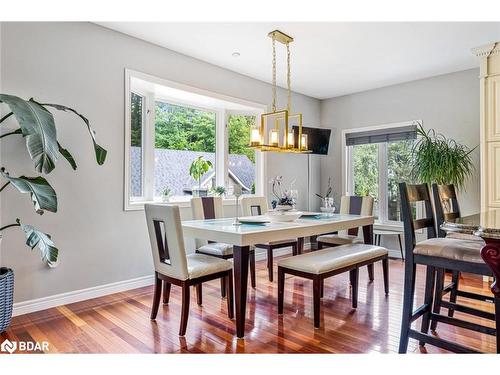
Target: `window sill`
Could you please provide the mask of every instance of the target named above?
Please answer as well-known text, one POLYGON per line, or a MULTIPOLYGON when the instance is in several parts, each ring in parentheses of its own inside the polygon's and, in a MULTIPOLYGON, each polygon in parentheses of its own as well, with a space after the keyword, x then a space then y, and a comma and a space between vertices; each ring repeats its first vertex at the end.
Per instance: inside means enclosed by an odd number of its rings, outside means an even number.
MULTIPOLYGON (((168 202, 165 202, 161 200, 145 201, 141 201, 129 202, 124 209, 124 211, 135 211, 144 210, 144 204, 155 204, 176 205, 182 208, 191 208, 190 201, 191 197, 186 199, 175 199, 168 202)), ((223 198, 223 205, 227 206, 236 205, 236 198, 232 197, 227 198, 223 198)))

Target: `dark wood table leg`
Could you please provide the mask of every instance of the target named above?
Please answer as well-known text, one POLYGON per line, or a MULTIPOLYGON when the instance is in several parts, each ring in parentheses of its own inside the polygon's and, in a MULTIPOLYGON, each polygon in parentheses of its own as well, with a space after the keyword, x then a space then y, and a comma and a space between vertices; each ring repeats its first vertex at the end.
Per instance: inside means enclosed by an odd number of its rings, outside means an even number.
POLYGON ((500 277, 500 239, 494 239, 484 238, 486 245, 482 247, 481 252, 481 256, 484 261, 490 268, 495 278, 495 282, 491 286, 491 290, 496 298, 500 298, 500 287, 499 283, 500 277))
POLYGON ((298 245, 297 246, 297 252, 299 255, 303 253, 304 247, 304 237, 299 237, 297 240, 298 245))
POLYGON ((366 244, 373 244, 373 225, 362 226, 363 230, 364 242, 366 244))
POLYGON ((491 286, 491 291, 495 297, 495 317, 497 333, 496 338, 496 352, 500 354, 500 287, 499 283, 500 277, 500 239, 483 238, 485 241, 486 245, 482 247, 481 252, 481 256, 484 261, 490 268, 495 278, 495 280, 491 286))
POLYGON ((249 246, 235 246, 233 248, 233 255, 234 287, 235 299, 236 317, 235 315, 236 323, 237 338, 243 338, 245 333, 246 306, 247 298, 248 267, 249 265, 249 246))

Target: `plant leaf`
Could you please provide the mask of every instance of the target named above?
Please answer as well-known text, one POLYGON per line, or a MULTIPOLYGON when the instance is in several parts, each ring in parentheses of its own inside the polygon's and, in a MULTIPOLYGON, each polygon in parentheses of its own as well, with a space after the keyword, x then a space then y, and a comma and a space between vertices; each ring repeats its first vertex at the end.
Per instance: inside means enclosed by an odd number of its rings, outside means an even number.
POLYGON ((68 161, 74 171, 75 170, 77 169, 77 165, 76 162, 70 152, 66 149, 61 146, 58 141, 58 148, 61 155, 68 161))
POLYGON ((50 235, 44 233, 38 230, 30 225, 20 223, 19 218, 17 221, 25 234, 26 238, 27 238, 26 245, 32 249, 36 246, 38 247, 41 253, 41 257, 42 261, 48 265, 49 267, 53 267, 57 266, 58 254, 58 250, 51 239, 50 235))
MULTIPOLYGON (((102 165, 105 161, 107 153, 107 150, 102 147, 96 142, 95 131, 91 128, 89 120, 84 116, 73 109, 62 105, 56 104, 43 103, 42 106, 52 107, 58 110, 67 112, 71 112, 81 118, 86 125, 91 136, 94 147, 96 158, 97 164, 102 165)), ((32 98, 30 101, 36 102, 32 98)))
POLYGON ((27 177, 23 176, 17 177, 11 177, 3 167, 0 171, 0 174, 22 193, 29 193, 33 202, 35 209, 38 214, 43 214, 45 210, 52 212, 57 212, 57 198, 56 193, 46 179, 40 176, 36 177, 27 177))
POLYGON ((39 104, 33 101, 28 101, 12 95, 0 94, 0 102, 6 103, 14 114, 21 128, 23 136, 26 138, 26 143, 29 154, 31 158, 35 163, 36 170, 47 174, 53 170, 57 161, 59 154, 57 143, 56 129, 53 117, 51 113, 39 104))

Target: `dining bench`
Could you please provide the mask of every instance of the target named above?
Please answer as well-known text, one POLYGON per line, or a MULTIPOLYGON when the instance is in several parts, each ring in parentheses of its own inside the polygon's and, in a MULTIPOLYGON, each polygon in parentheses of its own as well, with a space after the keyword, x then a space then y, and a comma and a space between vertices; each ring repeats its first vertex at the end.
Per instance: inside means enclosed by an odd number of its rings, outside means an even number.
POLYGON ((349 244, 327 248, 279 260, 278 265, 278 314, 283 314, 284 304, 284 293, 285 275, 289 274, 313 280, 313 294, 314 328, 320 328, 320 300, 322 296, 322 287, 324 279, 346 272, 350 271, 350 281, 352 289, 352 307, 357 309, 358 292, 359 268, 366 265, 373 264, 378 261, 382 261, 384 280, 384 288, 386 296, 389 292, 388 257, 388 250, 382 247, 368 244, 349 244))

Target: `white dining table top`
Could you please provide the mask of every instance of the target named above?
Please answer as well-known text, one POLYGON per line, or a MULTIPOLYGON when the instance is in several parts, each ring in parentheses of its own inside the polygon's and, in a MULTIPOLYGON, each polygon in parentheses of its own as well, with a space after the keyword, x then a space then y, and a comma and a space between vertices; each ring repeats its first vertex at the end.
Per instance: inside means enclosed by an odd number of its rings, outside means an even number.
MULTIPOLYGON (((237 226, 233 225, 234 218, 230 218, 199 220, 189 220, 181 222, 185 236, 195 238, 228 243, 240 246, 246 246, 266 242, 283 240, 314 235, 374 224, 374 220, 373 216, 367 216, 344 214, 335 214, 327 215, 318 213, 317 217, 304 217, 292 222, 272 222, 264 224, 242 224, 237 226)), ((263 219, 268 218, 264 215, 251 217, 263 219)))

